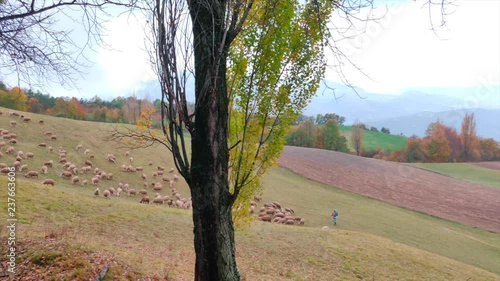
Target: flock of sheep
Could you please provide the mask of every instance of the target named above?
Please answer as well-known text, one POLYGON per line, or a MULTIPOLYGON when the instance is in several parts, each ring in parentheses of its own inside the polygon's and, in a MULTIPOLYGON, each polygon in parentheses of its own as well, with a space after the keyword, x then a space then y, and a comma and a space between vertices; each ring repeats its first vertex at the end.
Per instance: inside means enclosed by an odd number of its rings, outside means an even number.
MULTIPOLYGON (((56 172, 62 180, 67 180, 73 185, 78 184, 82 186, 93 185, 97 187, 92 194, 109 199, 113 196, 119 197, 124 193, 129 196, 141 195, 140 203, 166 204, 171 207, 176 207, 188 209, 192 208, 191 198, 183 198, 174 186, 179 179, 172 167, 168 172, 168 177, 163 166, 158 166, 154 170, 152 161, 148 161, 148 169, 153 170, 151 174, 152 179, 149 185, 147 181, 148 175, 144 167, 132 166, 133 160, 129 151, 124 153, 129 163, 121 165, 121 172, 135 174, 144 182, 142 188, 131 187, 131 184, 119 182, 116 186, 111 186, 100 191, 101 185, 114 185, 104 183, 104 181, 114 181, 115 177, 111 172, 100 169, 92 162, 95 157, 91 152, 90 148, 84 149, 83 144, 78 144, 74 149, 69 151, 61 146, 57 150, 58 158, 44 161, 40 168, 30 170, 28 161, 34 158, 36 153, 30 152, 16 151, 14 145, 18 144, 18 134, 11 132, 18 125, 16 120, 10 120, 10 130, 0 128, 0 136, 3 140, 0 144, 0 149, 5 148, 5 153, 14 156, 14 162, 10 165, 0 162, 0 173, 6 174, 10 172, 8 167, 13 166, 27 178, 37 178, 46 176, 50 169, 62 169, 56 172), (69 157, 72 153, 78 153, 87 158, 80 163, 70 162, 69 157), (160 195, 164 184, 168 185, 171 190, 170 195, 160 195)), ((56 135, 49 131, 44 131, 47 142, 40 142, 34 150, 45 149, 50 154, 55 152, 54 146, 49 143, 55 144, 58 139, 56 135)), ((31 118, 12 111, 8 115, 12 118, 19 118, 29 126, 31 118)), ((53 178, 44 178, 40 183, 54 186, 57 181, 53 178)), ((106 159, 109 163, 116 164, 118 157, 113 154, 107 154, 106 159)), ((43 126, 45 121, 39 120, 39 126, 43 126)), ((5 157, 0 150, 0 158, 5 157)))
MULTIPOLYGON (((67 180, 73 185, 79 184, 84 187, 90 184, 96 187, 92 194, 97 197, 102 196, 109 200, 112 196, 120 197, 122 193, 132 196, 142 196, 139 203, 160 205, 164 204, 173 207, 192 209, 192 203, 191 198, 183 198, 174 186, 180 180, 172 167, 166 174, 164 167, 158 166, 154 170, 152 161, 148 161, 148 168, 151 173, 152 181, 148 184, 148 175, 144 167, 131 165, 134 160, 129 151, 124 153, 128 163, 121 165, 121 172, 129 174, 136 174, 143 182, 142 188, 131 187, 129 183, 120 182, 115 186, 105 188, 101 191, 100 185, 105 181, 113 181, 116 177, 111 173, 95 167, 92 161, 95 157, 90 148, 84 149, 83 144, 78 144, 71 153, 81 153, 86 159, 79 165, 68 160, 69 152, 61 146, 57 149, 58 154, 57 163, 61 169, 59 175, 62 180, 67 180), (165 183, 171 190, 170 195, 160 195, 165 183)), ((46 175, 50 169, 56 169, 55 161, 51 159, 44 162, 39 170, 30 170, 27 162, 35 157, 35 153, 31 152, 16 151, 15 146, 18 142, 18 135, 6 129, 0 128, 0 136, 4 140, 0 142, 0 149, 5 148, 5 153, 13 155, 15 159, 12 165, 0 163, 0 173, 6 174, 10 172, 8 167, 13 166, 27 178, 37 178, 41 175, 46 175)), ((262 198, 258 195, 250 202, 250 214, 257 214, 260 221, 291 225, 303 225, 305 220, 297 216, 292 208, 282 206, 279 202, 265 203, 257 210, 257 202, 261 202, 262 198)), ((19 117, 25 123, 30 124, 31 118, 15 112, 8 112, 11 118, 19 117)), ((35 149, 46 149, 50 154, 54 152, 54 147, 44 142, 40 142, 35 149)), ((49 131, 44 131, 47 140, 55 143, 57 136, 49 131)), ((105 158, 110 164, 116 164, 118 157, 110 153, 105 158)), ((40 183, 55 186, 57 180, 46 178, 40 183)), ((13 130, 17 125, 16 120, 11 120, 9 124, 13 130)), ((43 126, 45 121, 39 120, 39 126, 43 126)), ((0 158, 5 157, 0 150, 0 158)))
MULTIPOLYGON (((266 222, 272 222, 280 224, 293 225, 304 225, 305 219, 295 216, 295 211, 291 208, 282 206, 279 202, 275 201, 271 203, 264 203, 262 207, 260 207, 258 215, 258 220, 266 222)), ((250 213, 255 215, 257 206, 257 202, 261 202, 262 198, 256 195, 250 204, 250 213)))

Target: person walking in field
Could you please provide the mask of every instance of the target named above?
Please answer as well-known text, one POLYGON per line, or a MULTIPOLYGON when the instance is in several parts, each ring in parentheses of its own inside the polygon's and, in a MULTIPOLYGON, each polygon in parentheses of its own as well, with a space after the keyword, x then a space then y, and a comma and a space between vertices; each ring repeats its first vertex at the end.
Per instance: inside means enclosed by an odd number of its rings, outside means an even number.
POLYGON ((337 222, 337 218, 339 214, 338 215, 338 210, 336 209, 334 209, 331 216, 333 217, 333 222, 335 226, 337 222))

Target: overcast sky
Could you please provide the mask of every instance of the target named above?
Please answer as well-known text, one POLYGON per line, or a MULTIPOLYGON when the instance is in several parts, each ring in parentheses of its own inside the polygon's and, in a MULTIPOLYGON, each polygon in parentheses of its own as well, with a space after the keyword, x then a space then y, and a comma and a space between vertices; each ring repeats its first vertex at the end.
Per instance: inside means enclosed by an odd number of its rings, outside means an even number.
MULTIPOLYGON (((455 1, 456 7, 450 7, 450 13, 446 18, 446 26, 435 33, 430 30, 429 10, 422 7, 422 2, 409 1, 402 4, 398 1, 382 1, 390 6, 386 12, 386 16, 377 23, 369 22, 365 33, 343 42, 340 47, 358 67, 362 69, 369 77, 363 75, 352 67, 345 65, 343 71, 351 83, 367 92, 386 94, 399 94, 409 89, 423 89, 445 93, 447 88, 466 88, 500 84, 500 1, 493 0, 455 1)), ((43 90, 55 96, 72 96, 89 98, 96 95, 105 98, 130 95, 134 91, 140 96, 144 94, 142 86, 157 78, 150 69, 148 56, 144 50, 144 19, 138 19, 122 16, 111 21, 105 26, 108 31, 106 42, 112 49, 99 47, 96 53, 90 54, 94 64, 92 68, 87 70, 88 75, 76 82, 80 90, 69 90, 55 85, 43 90)), ((334 82, 342 82, 335 71, 329 70, 325 78, 334 82)), ((489 93, 498 103, 500 92, 496 90, 489 93)), ((432 14, 437 15, 440 10, 434 9, 432 14)), ((434 23, 439 24, 439 19, 435 18, 434 23)))

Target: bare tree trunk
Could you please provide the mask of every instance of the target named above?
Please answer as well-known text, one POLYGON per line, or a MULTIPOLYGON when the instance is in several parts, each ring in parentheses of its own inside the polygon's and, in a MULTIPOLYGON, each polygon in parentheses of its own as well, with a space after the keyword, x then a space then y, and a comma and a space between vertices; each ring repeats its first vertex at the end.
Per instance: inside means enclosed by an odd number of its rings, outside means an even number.
POLYGON ((228 46, 225 42, 225 1, 197 1, 193 0, 188 2, 193 25, 195 70, 195 94, 196 98, 194 131, 192 135, 192 159, 190 188, 192 196, 193 207, 194 241, 196 255, 195 274, 195 281, 234 281, 240 279, 236 264, 235 254, 234 231, 232 220, 232 209, 233 199, 228 186, 228 168, 229 154, 227 142, 228 136, 228 98, 226 84, 226 62, 228 46))

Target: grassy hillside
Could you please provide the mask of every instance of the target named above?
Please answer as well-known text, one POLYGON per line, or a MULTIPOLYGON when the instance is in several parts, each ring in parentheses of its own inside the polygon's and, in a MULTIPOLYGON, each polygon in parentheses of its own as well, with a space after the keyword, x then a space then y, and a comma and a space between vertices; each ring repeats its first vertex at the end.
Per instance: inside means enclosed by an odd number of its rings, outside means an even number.
MULTIPOLYGON (((306 227, 285 226, 256 222, 249 228, 237 232, 237 259, 244 280, 468 280, 500 280, 500 235, 416 213, 310 181, 282 169, 274 168, 265 179, 264 201, 278 201, 295 209, 297 215, 306 219, 306 227), (332 227, 329 215, 334 207, 340 210, 339 224, 335 229, 321 230, 324 225, 332 227)), ((0 118, 0 127, 17 133, 19 142, 15 149, 35 153, 34 159, 21 161, 32 169, 39 170, 43 161, 52 159, 58 164, 38 179, 26 179, 18 173, 16 203, 18 223, 17 234, 20 244, 28 250, 20 252, 19 262, 34 271, 41 272, 37 280, 56 280, 76 278, 82 280, 92 276, 95 263, 88 263, 90 254, 110 258, 112 267, 106 280, 139 280, 145 276, 160 278, 167 276, 172 280, 192 280, 194 257, 191 212, 162 206, 143 205, 138 203, 140 197, 96 198, 92 195, 95 186, 72 186, 68 180, 61 179, 62 164, 57 163, 57 152, 52 153, 36 145, 41 142, 54 146, 56 151, 60 146, 68 151, 68 160, 80 167, 88 156, 73 149, 79 144, 92 150, 94 166, 114 174, 114 180, 100 182, 99 187, 103 189, 123 181, 138 189, 142 187, 142 180, 138 174, 123 173, 120 169, 121 164, 130 164, 130 160, 116 144, 101 141, 111 125, 32 115, 33 122, 27 125, 4 114, 0 118), (57 182, 55 187, 39 185, 43 178, 54 178, 57 182), (119 158, 115 165, 106 160, 106 153, 113 153, 119 158), (51 131, 58 135, 57 141, 49 141, 44 131, 51 131), (9 126, 10 119, 19 122, 15 129, 9 126), (74 255, 73 259, 65 255, 69 248, 74 255), (44 119, 45 125, 36 124, 39 119, 44 119), (52 262, 40 257, 55 257, 52 262), (36 266, 44 259, 43 266, 36 266)), ((159 145, 145 149, 131 151, 134 166, 144 166, 149 184, 158 164, 169 168, 173 166, 167 150, 159 145), (155 162, 153 167, 146 166, 149 160, 155 162)), ((7 219, 6 192, 1 192, 0 197, 0 220, 7 219)), ((175 186, 184 197, 189 197, 189 191, 182 180, 175 186)), ((14 156, 5 154, 5 148, 1 148, 4 156, 0 161, 9 165, 14 161, 14 156)), ((6 186, 6 176, 0 176, 0 186, 6 186)), ((8 234, 3 227, 0 235, 4 240, 8 234)), ((81 179, 90 179, 91 175, 80 175, 81 179)), ((162 194, 171 193, 167 188, 162 194)), ((5 251, 5 242, 0 250, 5 251)))
MULTIPOLYGON (((192 280, 194 252, 192 244, 192 223, 189 211, 174 209, 163 206, 142 205, 129 198, 93 198, 85 189, 60 185, 53 187, 41 186, 35 182, 18 179, 17 211, 19 222, 17 232, 18 241, 26 251, 21 252, 18 262, 27 268, 23 275, 39 274, 37 280, 69 280, 74 277, 85 281, 94 274, 87 267, 103 268, 104 264, 92 264, 87 257, 97 255, 112 264, 106 280, 140 280, 146 276, 174 280, 192 280), (74 257, 66 256, 69 251, 74 257), (42 266, 34 267, 42 262, 42 266)), ((324 230, 318 229, 313 219, 309 227, 285 226, 256 222, 249 228, 236 233, 238 263, 244 280, 455 280, 472 277, 472 280, 500 280, 499 276, 466 264, 373 235, 343 228, 324 230)), ((342 214, 341 224, 347 224, 349 215, 342 214)), ((1 208, 5 210, 5 195, 1 194, 1 208)), ((0 185, 6 186, 6 178, 1 176, 0 185)), ((304 210, 296 210, 306 216, 304 210)), ((3 212, 0 219, 6 219, 3 212)), ((1 249, 5 252, 5 242, 1 249)), ((1 232, 4 239, 7 233, 1 232)))
POLYGON ((495 187, 500 188, 500 170, 496 170, 484 168, 473 164, 465 163, 416 163, 411 165, 435 172, 455 178, 477 183, 483 184, 495 187))
MULTIPOLYGON (((377 132, 368 131, 364 131, 364 137, 363 141, 365 150, 371 150, 376 148, 380 148, 384 150, 384 152, 392 152, 397 150, 406 148, 407 137, 403 136, 388 134, 377 132)), ((351 141, 352 127, 350 126, 340 126, 340 130, 341 134, 347 138, 349 148, 353 151, 353 146, 351 141)))

